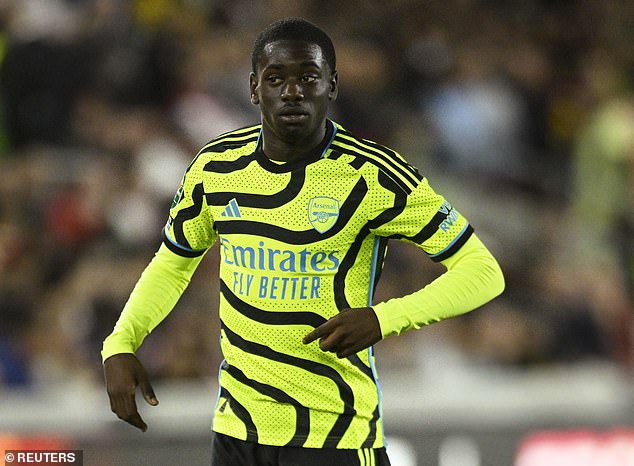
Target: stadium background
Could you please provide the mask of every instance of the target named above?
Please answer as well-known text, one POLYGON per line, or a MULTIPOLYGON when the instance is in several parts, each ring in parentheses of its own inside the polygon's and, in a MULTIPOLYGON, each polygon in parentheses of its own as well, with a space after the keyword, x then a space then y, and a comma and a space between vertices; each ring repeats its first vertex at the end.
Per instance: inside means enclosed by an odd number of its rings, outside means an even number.
MULTIPOLYGON (((0 449, 39 446, 84 449, 85 464, 208 464, 210 415, 215 401, 215 375, 218 362, 216 256, 209 254, 174 313, 146 342, 140 354, 154 382, 161 407, 141 410, 151 429, 143 435, 111 415, 102 381, 99 351, 137 277, 157 247, 169 205, 185 166, 202 144, 220 132, 253 122, 259 115, 247 97, 251 43, 259 30, 281 16, 300 15, 329 30, 337 48, 341 90, 332 115, 350 130, 398 149, 470 220, 501 263, 507 278, 506 294, 477 312, 377 344, 387 434, 391 438, 395 465, 509 466, 523 453, 543 448, 561 465, 584 465, 588 458, 611 457, 607 464, 634 464, 613 458, 632 454, 632 329, 634 258, 634 8, 629 1, 452 0, 448 1, 134 0, 2 0, 0 8, 0 449), (584 451, 583 460, 573 458, 575 449, 584 451)), ((441 272, 435 265, 403 244, 392 244, 376 299, 413 291, 441 272)), ((531 460, 526 453, 521 466, 548 466, 550 460, 531 460)))

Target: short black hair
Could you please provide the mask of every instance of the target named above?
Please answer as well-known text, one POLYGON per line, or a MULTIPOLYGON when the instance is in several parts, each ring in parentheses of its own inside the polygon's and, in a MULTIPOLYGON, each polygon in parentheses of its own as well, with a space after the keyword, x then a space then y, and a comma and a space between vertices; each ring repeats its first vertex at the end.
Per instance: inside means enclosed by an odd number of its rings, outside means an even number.
POLYGON ((321 48, 323 55, 331 70, 335 72, 336 66, 336 58, 334 46, 329 36, 321 29, 312 23, 301 18, 290 17, 279 20, 271 24, 259 34, 254 44, 252 52, 252 68, 254 73, 257 72, 257 66, 262 55, 265 46, 270 43, 281 40, 298 40, 316 44, 321 48))

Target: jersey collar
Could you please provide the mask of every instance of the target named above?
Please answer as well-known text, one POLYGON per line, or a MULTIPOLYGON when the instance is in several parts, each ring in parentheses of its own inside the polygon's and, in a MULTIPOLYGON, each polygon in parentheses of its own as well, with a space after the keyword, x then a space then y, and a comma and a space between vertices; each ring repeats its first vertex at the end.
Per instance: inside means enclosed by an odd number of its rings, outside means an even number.
POLYGON ((327 118, 326 123, 326 132, 324 137, 320 144, 306 157, 296 161, 283 163, 279 163, 271 160, 265 155, 262 149, 262 131, 260 130, 254 155, 259 164, 266 170, 277 173, 289 172, 307 165, 324 157, 336 134, 337 130, 336 124, 327 118))

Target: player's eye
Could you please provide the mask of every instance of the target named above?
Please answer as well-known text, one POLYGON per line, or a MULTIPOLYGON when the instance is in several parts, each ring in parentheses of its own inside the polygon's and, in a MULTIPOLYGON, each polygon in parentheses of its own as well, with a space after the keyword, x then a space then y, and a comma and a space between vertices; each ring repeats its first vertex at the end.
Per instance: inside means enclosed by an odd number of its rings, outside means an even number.
POLYGON ((271 75, 267 77, 266 76, 266 81, 273 85, 277 85, 281 83, 282 82, 282 78, 279 76, 275 75, 271 75))
POLYGON ((302 81, 306 83, 310 83, 313 82, 317 80, 317 76, 313 75, 305 75, 302 77, 302 81))

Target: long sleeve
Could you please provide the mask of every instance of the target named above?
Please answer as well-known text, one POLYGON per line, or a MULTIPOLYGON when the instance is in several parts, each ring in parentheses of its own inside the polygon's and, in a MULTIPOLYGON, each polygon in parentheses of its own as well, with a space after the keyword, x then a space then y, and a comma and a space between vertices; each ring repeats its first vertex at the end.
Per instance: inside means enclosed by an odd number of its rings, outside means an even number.
POLYGON ((406 296, 389 300, 373 306, 381 327, 382 336, 397 335, 407 330, 414 329, 471 311, 481 306, 502 293, 505 285, 502 272, 496 260, 474 233, 461 248, 450 257, 440 262, 448 269, 443 274, 420 290, 406 296))
POLYGON ((171 251, 163 243, 142 274, 131 294, 111 334, 104 340, 102 352, 102 361, 117 353, 134 353, 142 343, 144 339, 172 310, 187 287, 195 270, 201 261, 204 255, 192 258, 180 256, 171 251))

